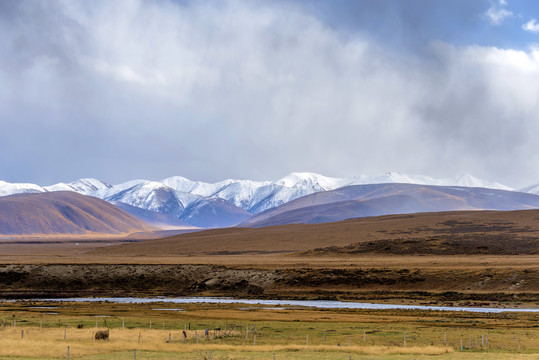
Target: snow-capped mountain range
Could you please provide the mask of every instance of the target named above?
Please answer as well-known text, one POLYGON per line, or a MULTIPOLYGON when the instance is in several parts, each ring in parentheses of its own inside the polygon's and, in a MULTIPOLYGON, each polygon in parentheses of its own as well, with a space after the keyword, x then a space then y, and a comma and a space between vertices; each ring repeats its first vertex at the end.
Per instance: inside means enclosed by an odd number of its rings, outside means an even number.
MULTIPOLYGON (((87 178, 68 183, 61 183, 43 187, 38 185, 25 183, 8 183, 0 180, 0 196, 23 193, 58 191, 73 191, 112 202, 119 202, 140 208, 174 216, 194 225, 203 227, 229 226, 240 222, 253 214, 278 206, 303 196, 322 191, 332 190, 351 185, 391 183, 401 183, 426 185, 476 187, 506 190, 515 190, 501 184, 482 180, 467 174, 455 178, 437 179, 427 176, 409 175, 397 172, 389 172, 374 176, 363 175, 349 178, 332 178, 313 173, 299 172, 290 174, 276 181, 226 180, 215 183, 209 183, 194 181, 178 176, 168 178, 158 181, 134 180, 115 185, 111 185, 97 179, 87 178), (216 222, 216 217, 229 220, 216 222)), ((539 194, 539 186, 529 188, 529 192, 539 194)))

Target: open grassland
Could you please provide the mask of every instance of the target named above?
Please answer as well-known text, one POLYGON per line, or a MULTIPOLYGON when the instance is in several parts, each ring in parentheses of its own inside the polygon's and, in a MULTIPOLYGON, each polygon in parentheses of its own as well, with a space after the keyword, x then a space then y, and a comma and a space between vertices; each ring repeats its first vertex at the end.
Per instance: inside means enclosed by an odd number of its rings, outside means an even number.
POLYGON ((282 307, 268 308, 256 305, 181 304, 181 312, 178 305, 158 304, 64 303, 18 302, 0 304, 0 359, 66 359, 68 345, 71 359, 133 359, 136 351, 136 359, 208 359, 211 351, 211 359, 272 359, 275 352, 275 359, 414 359, 536 359, 539 355, 539 315, 530 313, 480 314, 412 311, 334 310, 282 307), (94 332, 106 328, 110 330, 110 341, 94 341, 94 332), (188 335, 184 341, 183 330, 188 335))

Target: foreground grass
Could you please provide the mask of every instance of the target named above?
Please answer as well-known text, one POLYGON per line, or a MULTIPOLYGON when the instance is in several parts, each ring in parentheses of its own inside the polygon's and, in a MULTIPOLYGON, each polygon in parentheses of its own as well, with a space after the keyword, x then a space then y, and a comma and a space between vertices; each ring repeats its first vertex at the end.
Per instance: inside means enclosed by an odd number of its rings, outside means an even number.
POLYGON ((275 359, 386 359, 390 360, 411 359, 447 360, 458 359, 539 359, 539 339, 538 314, 480 314, 390 311, 322 310, 298 308, 267 309, 261 306, 194 304, 182 306, 184 311, 172 311, 155 304, 54 304, 55 309, 43 308, 43 304, 9 303, 0 305, 0 359, 66 359, 68 345, 71 359, 134 359, 135 353, 137 359, 209 359, 211 353, 211 359, 272 359, 275 353, 275 359), (110 329, 110 342, 93 340, 95 332, 106 328, 110 329), (208 328, 208 337, 203 335, 208 328), (183 337, 184 330, 188 338, 183 337))

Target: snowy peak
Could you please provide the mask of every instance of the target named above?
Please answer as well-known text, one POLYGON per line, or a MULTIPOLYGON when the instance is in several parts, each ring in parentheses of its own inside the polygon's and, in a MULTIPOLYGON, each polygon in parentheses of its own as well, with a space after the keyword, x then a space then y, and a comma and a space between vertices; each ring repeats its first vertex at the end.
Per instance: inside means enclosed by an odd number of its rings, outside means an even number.
POLYGON ((175 191, 171 188, 163 184, 157 182, 147 181, 108 196, 104 198, 104 200, 111 201, 118 201, 133 206, 170 215, 179 216, 185 208, 176 195, 175 191))
POLYGON ((100 180, 92 178, 83 178, 70 183, 60 183, 53 185, 44 187, 48 191, 74 191, 83 194, 87 195, 93 192, 105 189, 111 188, 112 186, 100 180))
POLYGON ((45 192, 45 189, 38 185, 27 183, 11 183, 3 181, 0 181, 0 196, 4 196, 16 194, 29 193, 36 193, 45 192))
POLYGON ((473 187, 490 188, 504 190, 515 190, 504 185, 498 183, 485 181, 475 177, 467 173, 466 173, 458 177, 453 180, 454 186, 473 187))
POLYGON ((383 174, 372 176, 363 175, 351 178, 346 185, 361 185, 372 184, 395 183, 417 184, 422 185, 449 186, 476 187, 513 191, 514 189, 498 183, 482 180, 469 174, 465 174, 454 178, 448 178, 436 179, 428 176, 420 175, 411 175, 398 172, 387 172, 383 174))
POLYGON ((275 182, 275 184, 284 186, 292 188, 305 188, 303 187, 319 188, 322 190, 328 190, 337 188, 342 186, 346 181, 343 182, 343 179, 328 177, 319 174, 307 172, 295 172, 287 175, 279 180, 275 182))
POLYGON ((532 193, 530 194, 535 194, 539 195, 539 183, 537 184, 531 185, 520 190, 521 192, 532 193))

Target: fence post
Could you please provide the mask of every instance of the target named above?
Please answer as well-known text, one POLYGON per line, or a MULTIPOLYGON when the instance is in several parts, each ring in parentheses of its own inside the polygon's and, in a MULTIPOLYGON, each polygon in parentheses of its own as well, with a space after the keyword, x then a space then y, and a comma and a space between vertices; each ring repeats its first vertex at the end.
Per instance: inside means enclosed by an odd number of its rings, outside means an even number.
POLYGON ((196 342, 198 345, 199 341, 198 333, 196 330, 195 332, 196 342))
POLYGON ((488 334, 485 335, 486 344, 487 348, 489 346, 488 339, 488 334))
POLYGON ((67 359, 69 360, 70 358, 70 348, 71 347, 67 346, 67 359))
POLYGON ((24 337, 24 330, 21 330, 21 341, 24 337))
POLYGON ((310 345, 309 344, 309 335, 307 335, 306 338, 306 346, 310 345))
POLYGON ((366 341, 366 333, 364 329, 363 334, 363 338, 365 344, 366 341))
POLYGON ((460 343, 460 350, 462 353, 463 349, 463 341, 461 336, 460 343))
POLYGON ((323 340, 325 343, 326 339, 326 330, 324 330, 324 335, 323 340))
POLYGON ((352 345, 351 344, 351 337, 349 334, 348 339, 348 346, 352 345))
POLYGON ((444 332, 444 345, 447 346, 447 334, 448 333, 444 332))
POLYGON ((209 351, 208 360, 211 360, 211 354, 212 354, 211 350, 209 351))
POLYGON ((273 360, 275 360, 275 351, 273 354, 273 360))
POLYGON ((404 332, 404 338, 403 342, 404 346, 402 347, 406 348, 406 332, 404 332))
POLYGON ((124 330, 125 329, 124 320, 122 320, 122 329, 124 330))
POLYGON ((134 349, 134 360, 136 360, 136 349, 134 349))
POLYGON ((64 340, 66 340, 67 330, 68 329, 64 328, 64 340))
POLYGON ((254 335, 253 346, 256 346, 256 334, 254 335))
POLYGON ((150 330, 152 330, 152 322, 150 322, 149 327, 150 330))

